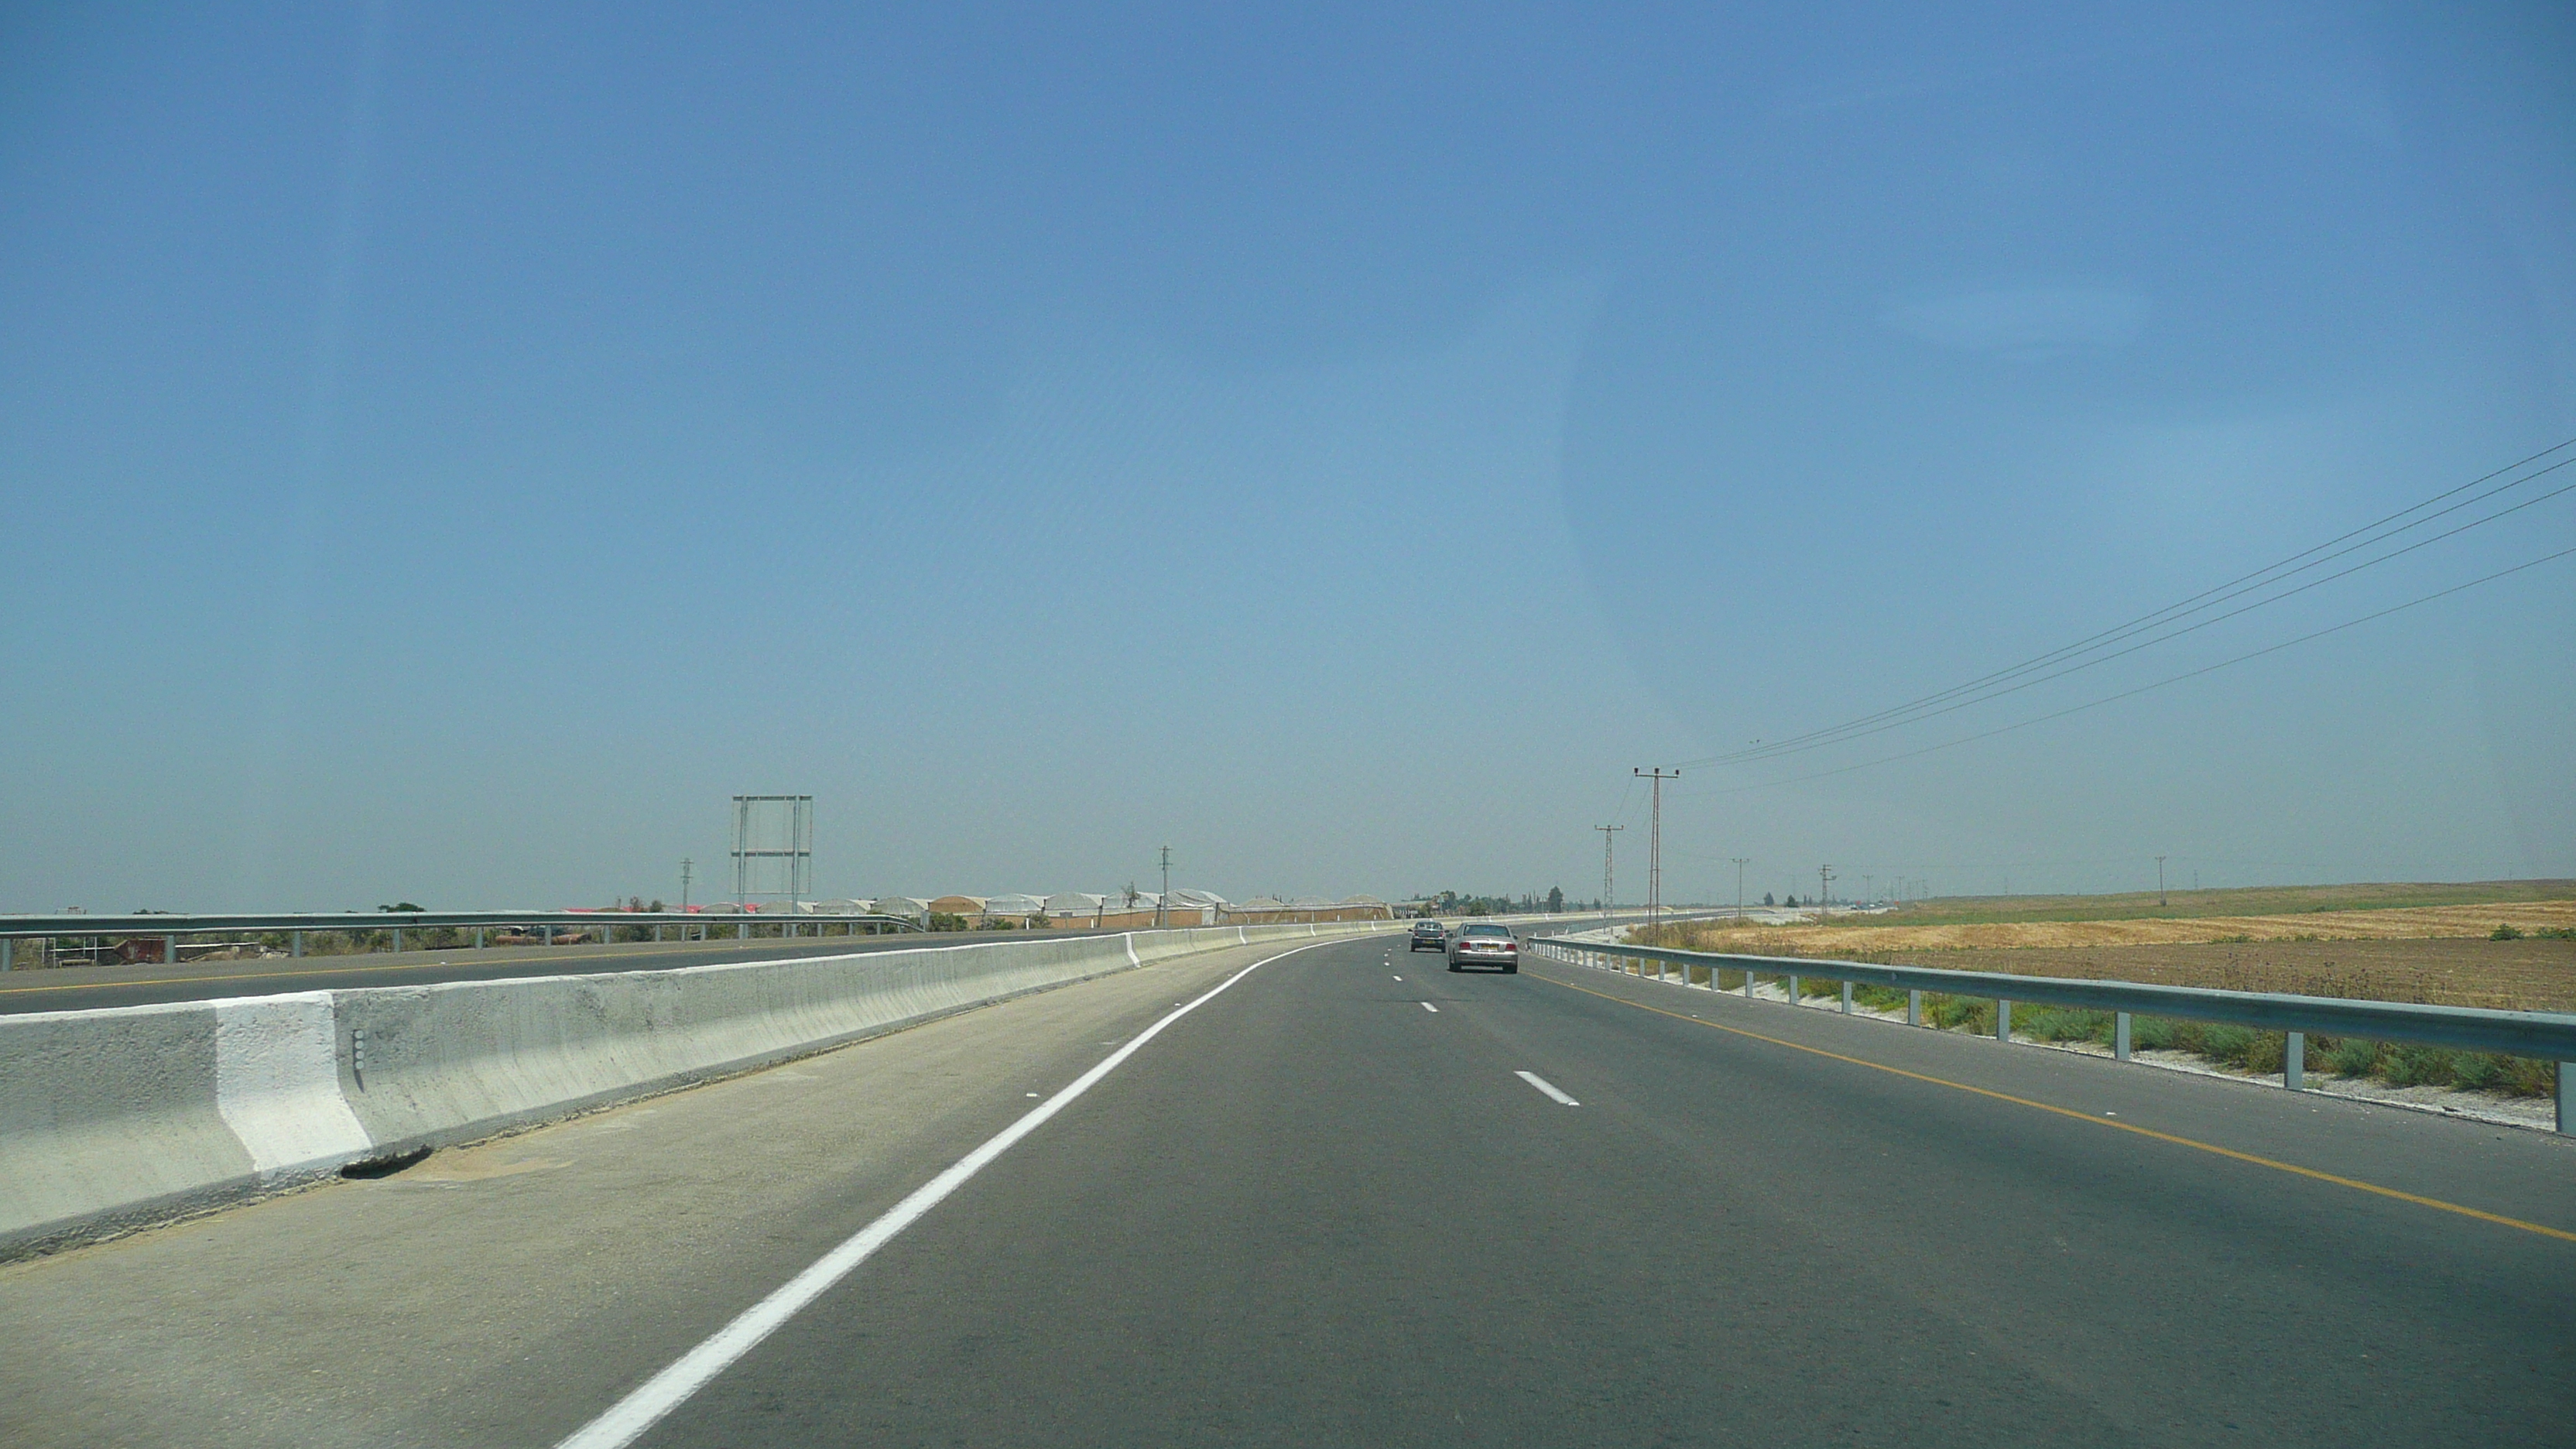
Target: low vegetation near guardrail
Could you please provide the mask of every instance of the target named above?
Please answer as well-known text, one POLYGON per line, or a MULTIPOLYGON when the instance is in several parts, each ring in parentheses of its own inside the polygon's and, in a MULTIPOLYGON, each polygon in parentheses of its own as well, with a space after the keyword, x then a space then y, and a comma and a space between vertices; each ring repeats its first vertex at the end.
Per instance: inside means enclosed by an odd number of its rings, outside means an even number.
MULTIPOLYGON (((1865 962, 1881 965, 2524 1011, 2565 1011, 2576 1004, 2576 956, 2556 943, 2576 941, 2576 894, 2563 880, 2475 884, 2312 887, 2173 894, 2170 908, 2154 896, 1922 902, 1903 913, 1782 926, 1709 919, 1631 934, 1636 943, 1707 952, 1865 962)), ((2556 1063, 2487 1052, 2310 1034, 2303 1054, 2308 1068, 2400 1087, 2435 1086, 2541 1098, 2556 1091, 2556 1063)), ((2257 1076, 2283 1071, 2287 1044, 2281 1031, 2136 1015, 2132 1046, 2183 1053, 2257 1076)), ((2015 1034, 2035 1041, 2111 1043, 2115 1029, 2111 1012, 2022 1002, 2011 1017, 2015 1034)), ((1995 1013, 1993 999, 1926 992, 1924 1024, 1991 1034, 1995 1013)), ((1904 992, 1855 983, 1855 1003, 1902 1011, 1904 992)), ((1805 980, 1801 995, 1836 994, 1839 986, 1822 977, 1805 980)))
MULTIPOLYGON (((2491 1092, 2511 1097, 2546 1098, 2556 1093, 2558 1064, 2553 1061, 2442 1047, 2310 1034, 2306 1038, 2305 1059, 2309 1070, 2323 1069, 2346 1079, 2371 1078, 2395 1087, 2429 1086, 2491 1092)), ((2132 1049, 2174 1051, 2252 1075, 2277 1074, 2285 1068, 2286 1034, 2228 1023, 2132 1015, 2132 1049)), ((2040 1042, 2113 1044, 2117 1021, 2114 1012, 2022 1002, 2014 1006, 2011 1023, 2014 1036, 2040 1042)), ((1993 999, 1926 991, 1921 1002, 1924 1026, 1990 1037, 1997 1015, 1993 999)), ((1855 982, 1851 994, 1855 1007, 1902 1015, 1908 1006, 1906 990, 1855 982)), ((1743 992, 1748 972, 1693 964, 1687 967, 1687 982, 1731 993, 1743 992)), ((1799 1000, 1838 999, 1841 985, 1827 976, 1798 977, 1799 1000)), ((1778 969, 1750 974, 1785 986, 1786 960, 1778 969)))
MULTIPOLYGON (((2515 1097, 2547 1098, 2555 1093, 2557 1065, 2553 1062, 2436 1047, 2311 1035, 2306 1046, 2308 1062, 2347 1079, 2371 1078, 2396 1087, 2431 1086, 2488 1091, 2515 1097)), ((2286 1034, 2227 1024, 2139 1016, 2132 1019, 2132 1049, 2177 1051, 2253 1075, 2278 1074, 2286 1060, 2286 1034)), ((2112 1012, 2020 1004, 2013 1012, 2013 1033, 2041 1042, 2088 1042, 2110 1047, 2116 1022, 2112 1012)), ((1996 1022, 1992 1000, 1925 993, 1924 1023, 1938 1028, 1991 1036, 1996 1022)), ((1901 1013, 1907 1004, 1904 991, 1856 984, 1855 1004, 1901 1013)), ((1834 983, 1801 983, 1801 997, 1837 995, 1834 983)))

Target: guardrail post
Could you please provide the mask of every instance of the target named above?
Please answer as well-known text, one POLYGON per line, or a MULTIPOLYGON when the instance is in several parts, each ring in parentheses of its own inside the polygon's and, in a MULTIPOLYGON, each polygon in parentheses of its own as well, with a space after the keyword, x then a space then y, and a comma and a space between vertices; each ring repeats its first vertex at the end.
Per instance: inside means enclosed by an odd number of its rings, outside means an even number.
POLYGON ((2131 1061, 2131 1014, 2127 1012, 2116 1012, 2115 1019, 2114 1055, 2117 1061, 2126 1062, 2131 1061))
POLYGON ((293 958, 300 958, 305 955, 304 942, 304 932, 300 930, 290 931, 290 953, 293 958))
POLYGON ((2304 1033, 2293 1031, 2286 1033, 2284 1063, 2285 1088, 2292 1091, 2303 1091, 2304 1043, 2304 1033))
POLYGON ((474 930, 474 949, 481 950, 486 947, 486 927, 477 926, 474 930))
POLYGON ((174 966, 179 963, 177 934, 175 931, 165 936, 164 959, 164 964, 174 966))
POLYGON ((1853 987, 1849 981, 1845 981, 1840 984, 1840 1008, 1842 1013, 1848 1015, 1854 1012, 1853 987))
POLYGON ((1922 1026, 1922 992, 1918 989, 1908 989, 1907 1022, 1909 1026, 1918 1027, 1922 1026))
POLYGON ((2563 1134, 2576 1133, 2576 1062, 2557 1062, 2555 1130, 2563 1134))
POLYGON ((1794 1007, 1799 1004, 1801 985, 1801 979, 1798 975, 1792 974, 1787 977, 1787 986, 1788 1004, 1794 1007))
POLYGON ((735 937, 738 941, 748 939, 747 933, 748 929, 747 923, 737 922, 736 926, 735 937))
POLYGON ((2001 1042, 2010 1042, 2010 1030, 2011 1000, 1998 998, 1996 1004, 1996 1039, 2001 1042))
POLYGON ((14 937, 0 937, 0 971, 14 970, 14 937))
POLYGON ((392 952, 399 953, 403 950, 402 937, 402 928, 397 926, 392 929, 392 952))
POLYGON ((1742 988, 1744 997, 1749 1000, 1754 999, 1755 993, 1755 973, 1748 967, 1743 973, 1742 988))

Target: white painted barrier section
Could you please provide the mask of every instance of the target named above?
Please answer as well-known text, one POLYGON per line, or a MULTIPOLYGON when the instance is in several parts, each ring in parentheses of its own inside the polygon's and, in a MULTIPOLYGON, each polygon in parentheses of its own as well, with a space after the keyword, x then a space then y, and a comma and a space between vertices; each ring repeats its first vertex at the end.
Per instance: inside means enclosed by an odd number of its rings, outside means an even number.
POLYGON ((335 1059, 333 999, 329 991, 215 1002, 215 1097, 219 1116, 250 1157, 253 1168, 263 1181, 277 1181, 317 1169, 327 1170, 365 1154, 373 1145, 341 1092, 335 1059))
POLYGON ((1371 922, 1069 936, 647 971, 366 989, 89 1011, 0 1016, 0 1259, 40 1252, 334 1173, 350 1163, 459 1142, 791 1058, 1009 997, 1203 951, 1274 939, 1393 930, 1401 923, 1371 922))

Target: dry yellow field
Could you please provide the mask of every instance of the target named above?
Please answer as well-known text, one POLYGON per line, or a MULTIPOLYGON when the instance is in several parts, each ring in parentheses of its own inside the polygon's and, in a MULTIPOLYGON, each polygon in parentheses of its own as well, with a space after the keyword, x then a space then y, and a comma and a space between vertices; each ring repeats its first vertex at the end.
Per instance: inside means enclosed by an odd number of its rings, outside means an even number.
POLYGON ((1727 922, 1695 922, 1666 933, 1666 943, 1690 949, 1783 955, 1881 956, 1890 952, 2020 949, 2063 949, 2215 943, 2461 939, 2485 937, 2501 924, 2527 932, 2576 928, 2576 899, 2374 910, 2351 910, 2287 915, 2083 921, 1986 922, 1887 926, 1831 921, 1821 925, 1739 927, 1727 922))

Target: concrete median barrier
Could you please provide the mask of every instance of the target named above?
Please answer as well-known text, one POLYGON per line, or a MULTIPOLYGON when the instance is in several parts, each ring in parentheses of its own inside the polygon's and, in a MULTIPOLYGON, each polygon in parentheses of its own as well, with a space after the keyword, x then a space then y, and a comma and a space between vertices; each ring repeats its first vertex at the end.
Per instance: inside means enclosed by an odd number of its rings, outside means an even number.
POLYGON ((1381 922, 1314 926, 1223 927, 988 943, 628 973, 453 983, 0 1017, 0 1260, 43 1252, 323 1177, 355 1164, 443 1146, 786 1060, 1014 996, 1175 957, 1247 944, 1325 938, 1393 928, 1381 922))

